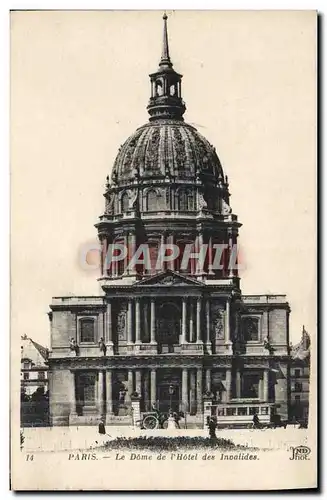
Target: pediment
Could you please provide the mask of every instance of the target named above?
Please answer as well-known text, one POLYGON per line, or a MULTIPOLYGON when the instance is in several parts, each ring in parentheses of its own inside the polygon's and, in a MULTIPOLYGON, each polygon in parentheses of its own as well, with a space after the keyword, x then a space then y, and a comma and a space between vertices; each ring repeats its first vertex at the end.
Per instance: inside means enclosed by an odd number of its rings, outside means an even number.
POLYGON ((201 283, 196 280, 196 279, 183 276, 178 273, 171 271, 164 271, 166 272, 161 272, 153 276, 144 279, 135 283, 134 286, 168 286, 166 287, 173 286, 201 286, 201 283))

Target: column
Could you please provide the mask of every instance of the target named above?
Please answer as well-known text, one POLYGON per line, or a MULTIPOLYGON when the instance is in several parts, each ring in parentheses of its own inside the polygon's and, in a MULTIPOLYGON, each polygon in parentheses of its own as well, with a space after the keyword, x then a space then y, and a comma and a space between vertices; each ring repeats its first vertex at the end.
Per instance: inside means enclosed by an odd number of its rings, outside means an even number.
POLYGON ((155 327, 156 323, 155 310, 155 301, 152 297, 151 299, 150 314, 150 340, 151 344, 155 344, 156 342, 156 331, 155 327))
POLYGON ((127 321, 127 341, 128 343, 132 343, 132 330, 133 332, 132 321, 133 317, 132 312, 133 302, 132 304, 132 299, 129 299, 128 302, 127 321))
POLYGON ((157 394, 156 393, 156 369, 151 369, 150 378, 150 390, 151 404, 156 403, 157 394))
POLYGON ((197 274, 202 274, 204 270, 203 267, 201 255, 202 255, 203 247, 203 236, 202 232, 200 232, 196 241, 197 248, 196 251, 198 253, 197 268, 197 274))
MULTIPOLYGON (((175 260, 172 260, 168 262, 168 268, 173 271, 175 270, 175 260)), ((171 245, 175 244, 174 243, 174 235, 172 234, 171 233, 168 237, 168 243, 171 245)))
MULTIPOLYGON (((164 232, 161 235, 161 237, 160 246, 161 244, 160 255, 164 256, 162 254, 166 252, 163 252, 163 245, 165 245, 165 242, 166 236, 164 232)), ((161 269, 160 270, 156 270, 156 272, 162 272, 166 270, 167 263, 163 261, 162 261, 161 265, 161 269)))
POLYGON ((210 369, 206 369, 205 376, 206 380, 205 383, 206 387, 206 391, 211 392, 211 369, 209 368, 210 369))
MULTIPOLYGON (((135 233, 130 233, 129 257, 130 260, 135 254, 136 248, 136 237, 135 233)), ((132 267, 129 272, 134 275, 136 272, 135 266, 132 266, 132 267)))
POLYGON ((210 329, 211 325, 210 324, 210 299, 207 299, 206 304, 206 337, 205 342, 208 344, 210 344, 211 340, 211 333, 210 329))
POLYGON ((105 343, 106 345, 112 343, 112 306, 111 302, 108 302, 106 311, 105 328, 105 343))
POLYGON ((135 300, 135 341, 136 343, 140 343, 141 339, 141 324, 140 305, 140 299, 137 297, 135 300))
POLYGON ((185 344, 186 342, 187 321, 187 300, 184 296, 182 299, 182 333, 181 344, 185 344))
POLYGON ((195 415, 196 411, 196 375, 195 370, 190 370, 190 413, 195 415))
POLYGON ((269 390, 268 392, 269 384, 269 372, 266 368, 263 373, 263 398, 265 402, 268 402, 269 398, 269 390))
POLYGON ((197 414, 203 413, 202 412, 202 397, 203 399, 202 390, 202 368, 197 368, 197 379, 196 385, 197 385, 196 389, 197 395, 197 414))
POLYGON ((99 235, 99 239, 101 248, 100 259, 101 272, 101 276, 106 276, 106 267, 105 265, 106 261, 104 253, 104 247, 105 249, 104 243, 105 239, 103 235, 99 235))
POLYGON ((70 402, 70 414, 71 416, 76 415, 76 381, 75 372, 73 371, 70 372, 71 376, 71 384, 70 389, 71 387, 70 402))
POLYGON ((122 274, 129 274, 128 264, 129 254, 129 246, 128 242, 129 236, 128 234, 124 236, 124 246, 127 250, 126 254, 124 258, 124 273, 122 274))
POLYGON ((189 320, 190 324, 189 329, 189 341, 192 342, 194 341, 194 327, 193 308, 193 299, 191 298, 189 305, 189 313, 190 317, 189 320))
POLYGON ((230 343, 230 301, 229 297, 226 301, 225 320, 225 343, 230 343))
POLYGON ((134 391, 133 380, 133 372, 132 370, 128 370, 128 392, 129 398, 134 391))
POLYGON ((135 373, 135 389, 139 396, 141 397, 142 392, 141 375, 141 370, 136 370, 135 373))
POLYGON ((202 343, 201 334, 201 306, 202 301, 200 297, 198 297, 197 300, 197 307, 196 326, 196 342, 198 343, 202 343))
POLYGON ((98 398, 97 404, 98 408, 98 412, 100 416, 104 416, 104 373, 101 369, 98 373, 98 390, 97 394, 98 398))
POLYGON ((229 402, 231 398, 231 386, 232 382, 231 369, 227 368, 229 369, 226 369, 226 377, 225 381, 226 387, 226 402, 229 402))
POLYGON ((230 264, 233 263, 232 255, 233 249, 233 234, 231 231, 228 235, 228 275, 229 277, 233 277, 234 275, 234 271, 231 267, 230 269, 230 264))
POLYGON ((182 411, 187 412, 189 411, 188 390, 188 370, 187 368, 183 368, 182 371, 182 411))
POLYGON ((149 371, 144 369, 143 376, 144 397, 145 411, 150 411, 151 409, 150 392, 150 388, 149 371))
POLYGON ((214 272, 212 268, 213 260, 213 251, 212 242, 212 238, 210 235, 208 246, 208 272, 210 275, 214 274, 214 272))
POLYGON ((239 369, 237 369, 236 372, 236 378, 235 382, 236 390, 236 398, 241 398, 241 373, 239 369))
POLYGON ((112 401, 112 372, 111 370, 107 370, 106 373, 106 411, 107 415, 108 415, 112 414, 113 410, 112 401))

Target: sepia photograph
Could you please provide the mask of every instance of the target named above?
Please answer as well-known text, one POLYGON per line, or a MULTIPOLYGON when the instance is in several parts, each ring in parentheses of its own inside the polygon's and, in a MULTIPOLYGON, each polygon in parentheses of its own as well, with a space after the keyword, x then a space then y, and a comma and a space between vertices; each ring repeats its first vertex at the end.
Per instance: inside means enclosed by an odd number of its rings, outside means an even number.
POLYGON ((317 11, 91 10, 15 10, 10 17, 11 296, 11 489, 16 490, 191 491, 288 490, 317 488, 317 237, 316 233, 317 119, 317 11))

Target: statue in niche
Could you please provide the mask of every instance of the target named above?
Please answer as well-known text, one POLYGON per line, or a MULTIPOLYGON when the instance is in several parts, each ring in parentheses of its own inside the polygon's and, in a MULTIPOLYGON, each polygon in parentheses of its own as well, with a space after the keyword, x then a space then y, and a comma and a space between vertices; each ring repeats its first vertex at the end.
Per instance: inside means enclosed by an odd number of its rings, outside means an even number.
POLYGON ((232 209, 223 198, 222 200, 222 213, 223 215, 227 215, 232 213, 232 209))
POLYGON ((112 184, 113 185, 117 185, 118 176, 117 173, 116 169, 113 169, 111 178, 112 184))
POLYGON ((107 192, 110 188, 110 183, 109 174, 106 178, 105 189, 107 192))
POLYGON ((126 330, 126 310, 127 309, 123 308, 118 312, 117 319, 117 327, 118 339, 121 340, 125 340, 126 338, 126 334, 125 336, 126 330))
POLYGON ((106 213, 110 215, 114 214, 113 213, 113 210, 115 198, 115 194, 114 193, 110 193, 112 194, 108 196, 107 200, 106 209, 106 213))
POLYGON ((207 208, 207 203, 204 197, 203 193, 198 192, 198 209, 201 210, 204 208, 207 208))
POLYGON ((224 323, 222 313, 222 311, 218 309, 214 312, 213 317, 212 325, 213 325, 214 338, 218 340, 223 340, 224 338, 224 323))
POLYGON ((136 208, 137 201, 138 197, 138 190, 136 189, 134 190, 130 190, 129 193, 129 209, 133 209, 136 208))

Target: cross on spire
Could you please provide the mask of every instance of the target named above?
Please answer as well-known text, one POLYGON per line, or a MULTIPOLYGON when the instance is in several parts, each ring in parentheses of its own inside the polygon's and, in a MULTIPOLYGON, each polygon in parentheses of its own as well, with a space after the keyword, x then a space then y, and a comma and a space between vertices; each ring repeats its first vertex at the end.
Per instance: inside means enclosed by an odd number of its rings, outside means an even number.
POLYGON ((150 75, 151 85, 151 95, 147 109, 150 115, 150 120, 167 119, 183 120, 183 115, 186 109, 185 104, 182 99, 181 90, 181 82, 182 76, 173 69, 173 65, 170 58, 169 50, 167 24, 167 16, 164 12, 163 19, 164 23, 163 32, 163 39, 162 52, 158 70, 150 75))
POLYGON ((166 11, 163 16, 164 23, 163 34, 163 42, 161 59, 159 64, 160 68, 161 66, 165 66, 172 67, 172 64, 170 59, 169 50, 168 38, 167 21, 168 17, 167 19, 166 11))

